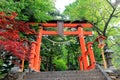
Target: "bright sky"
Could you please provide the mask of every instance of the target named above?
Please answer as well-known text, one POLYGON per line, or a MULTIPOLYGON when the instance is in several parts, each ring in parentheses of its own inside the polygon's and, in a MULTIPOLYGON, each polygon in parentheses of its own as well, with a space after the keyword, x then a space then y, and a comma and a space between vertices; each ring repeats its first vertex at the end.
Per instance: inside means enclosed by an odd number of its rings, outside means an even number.
POLYGON ((55 5, 55 6, 59 11, 60 9, 61 14, 64 10, 66 5, 68 5, 76 0, 56 0, 55 5))
MULTIPOLYGON (((68 5, 76 0, 55 0, 56 2, 55 3, 55 7, 62 13, 64 10, 66 5, 68 5)), ((114 1, 116 0, 112 0, 112 3, 116 2, 114 1)), ((119 2, 120 4, 120 1, 118 1, 119 2)))

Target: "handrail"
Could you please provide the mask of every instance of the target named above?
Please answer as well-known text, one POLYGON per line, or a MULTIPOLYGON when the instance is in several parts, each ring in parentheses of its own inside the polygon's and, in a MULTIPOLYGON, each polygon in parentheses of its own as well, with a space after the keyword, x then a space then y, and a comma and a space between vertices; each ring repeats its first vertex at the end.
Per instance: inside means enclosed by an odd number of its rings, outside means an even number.
POLYGON ((96 67, 101 71, 104 76, 105 76, 106 80, 112 80, 105 71, 101 68, 99 64, 96 64, 96 67))

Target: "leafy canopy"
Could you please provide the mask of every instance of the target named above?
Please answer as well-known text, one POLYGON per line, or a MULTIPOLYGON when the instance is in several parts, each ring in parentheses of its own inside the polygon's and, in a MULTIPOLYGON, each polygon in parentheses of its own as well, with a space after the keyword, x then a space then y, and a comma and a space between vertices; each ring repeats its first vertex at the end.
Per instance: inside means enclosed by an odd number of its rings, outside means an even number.
POLYGON ((52 17, 53 16, 49 15, 49 13, 54 11, 55 9, 54 4, 54 0, 1 0, 0 3, 0 11, 3 11, 7 13, 10 12, 14 12, 18 13, 18 17, 16 18, 19 20, 32 21, 36 22, 34 21, 40 21, 38 22, 43 21, 45 21, 51 19, 52 17))

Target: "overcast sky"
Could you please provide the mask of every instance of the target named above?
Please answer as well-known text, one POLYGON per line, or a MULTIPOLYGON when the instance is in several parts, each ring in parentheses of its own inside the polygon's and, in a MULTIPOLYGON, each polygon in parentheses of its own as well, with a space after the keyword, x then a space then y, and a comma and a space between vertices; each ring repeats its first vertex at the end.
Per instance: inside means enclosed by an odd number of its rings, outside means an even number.
MULTIPOLYGON (((59 11, 60 9, 61 14, 64 10, 66 5, 68 5, 76 0, 56 0, 55 5, 55 6, 59 11)), ((115 1, 115 0, 111 0, 113 4, 115 1)), ((118 0, 118 1, 119 1, 120 0, 118 0)))
POLYGON ((56 0, 55 5, 58 10, 60 10, 61 14, 64 10, 66 5, 67 5, 75 1, 76 0, 56 0))

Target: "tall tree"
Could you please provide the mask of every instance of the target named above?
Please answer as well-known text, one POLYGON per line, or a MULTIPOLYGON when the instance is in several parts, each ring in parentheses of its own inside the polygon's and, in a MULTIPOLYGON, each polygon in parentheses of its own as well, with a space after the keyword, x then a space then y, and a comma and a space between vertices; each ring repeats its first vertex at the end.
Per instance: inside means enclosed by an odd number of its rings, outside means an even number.
MULTIPOLYGON (((119 31, 116 29, 120 29, 120 27, 118 26, 114 27, 115 25, 119 23, 120 19, 119 20, 120 16, 120 5, 119 7, 120 1, 118 0, 114 0, 114 3, 113 0, 86 0, 84 1, 80 0, 76 0, 75 2, 67 6, 66 7, 65 12, 64 10, 64 14, 70 18, 72 20, 87 20, 93 23, 94 24, 93 29, 95 32, 96 36, 98 35, 102 35, 106 37, 107 38, 106 41, 106 45, 108 46, 105 46, 110 48, 112 47, 109 46, 113 44, 111 42, 110 44, 110 39, 114 39, 112 41, 116 39, 115 36, 118 36, 116 35, 120 33, 116 31, 119 31)), ((115 54, 120 54, 120 53, 116 53, 115 51, 115 54)), ((117 41, 118 43, 120 42, 118 41, 117 41)), ((114 48, 112 48, 112 49, 116 49, 114 48)), ((118 45, 117 47, 119 47, 118 45)))
POLYGON ((106 0, 101 0, 103 1, 99 0, 94 1, 92 0, 85 0, 87 1, 76 0, 76 1, 68 6, 66 6, 66 11, 65 9, 64 14, 66 14, 70 19, 74 20, 79 19, 77 20, 87 19, 89 21, 94 23, 94 27, 99 35, 102 35, 107 36, 107 29, 112 26, 109 24, 113 24, 114 21, 114 24, 116 20, 117 22, 119 21, 120 11, 120 7, 118 5, 117 0, 116 1, 115 3, 110 2, 112 1, 106 0))

